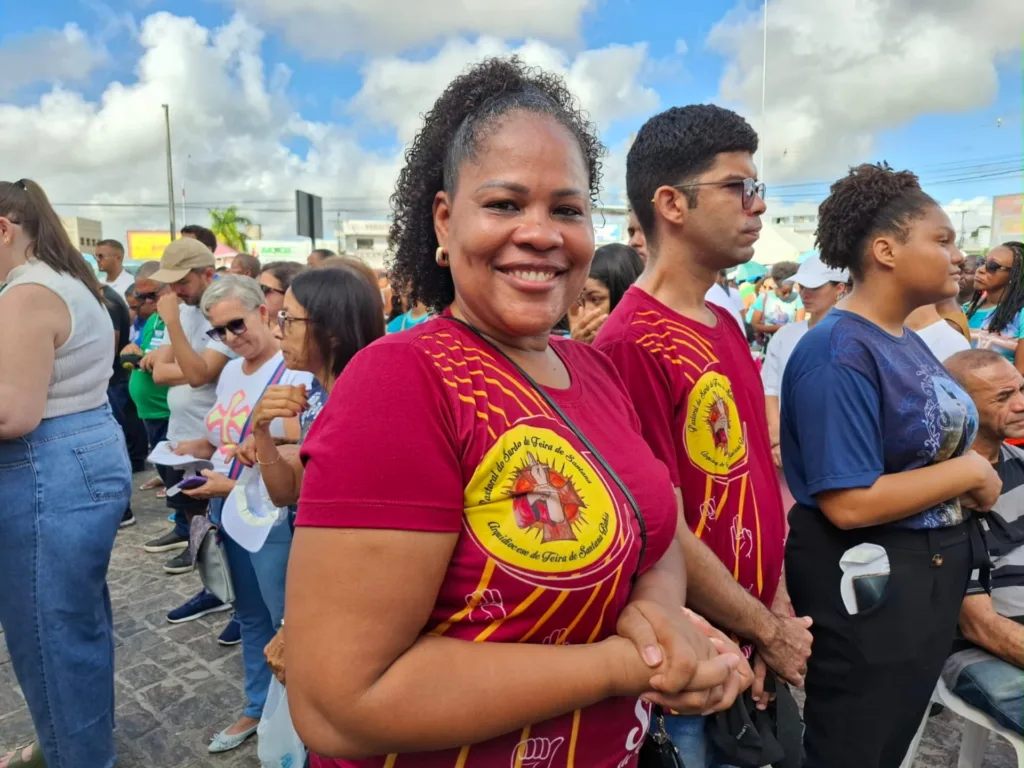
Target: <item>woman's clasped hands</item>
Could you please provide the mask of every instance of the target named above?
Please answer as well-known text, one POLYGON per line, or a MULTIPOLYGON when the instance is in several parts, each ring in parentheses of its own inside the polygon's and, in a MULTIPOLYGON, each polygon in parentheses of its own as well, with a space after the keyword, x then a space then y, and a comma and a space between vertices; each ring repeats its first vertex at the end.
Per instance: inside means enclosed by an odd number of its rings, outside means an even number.
POLYGON ((617 635, 631 642, 631 655, 626 666, 626 674, 632 691, 646 700, 676 713, 688 715, 705 715, 730 708, 737 696, 753 684, 754 674, 738 646, 696 614, 684 608, 673 609, 650 600, 634 600, 621 612, 617 625, 617 635))

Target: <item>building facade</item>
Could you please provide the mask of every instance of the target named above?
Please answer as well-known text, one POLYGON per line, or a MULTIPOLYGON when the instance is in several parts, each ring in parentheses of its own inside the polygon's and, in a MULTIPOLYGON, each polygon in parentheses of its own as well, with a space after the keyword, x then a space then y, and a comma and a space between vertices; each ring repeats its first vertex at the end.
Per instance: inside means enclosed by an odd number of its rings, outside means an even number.
POLYGON ((103 239, 101 222, 79 217, 60 217, 60 220, 72 243, 81 253, 95 256, 95 248, 99 241, 103 239))

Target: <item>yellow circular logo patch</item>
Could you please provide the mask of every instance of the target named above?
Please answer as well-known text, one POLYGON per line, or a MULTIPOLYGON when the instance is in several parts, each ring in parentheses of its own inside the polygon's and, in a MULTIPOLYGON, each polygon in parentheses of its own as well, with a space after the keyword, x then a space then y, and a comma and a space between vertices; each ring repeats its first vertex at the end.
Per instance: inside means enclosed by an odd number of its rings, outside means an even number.
POLYGON ((730 381, 717 372, 706 372, 698 380, 691 390, 686 403, 684 438, 688 455, 692 463, 705 472, 714 475, 728 475, 731 469, 746 457, 746 444, 730 381))
POLYGON ((632 536, 632 528, 621 521, 620 511, 603 480, 589 460, 580 455, 570 443, 552 430, 521 424, 501 435, 484 457, 464 493, 465 522, 474 539, 506 570, 535 585, 583 588, 597 583, 620 565, 632 536))

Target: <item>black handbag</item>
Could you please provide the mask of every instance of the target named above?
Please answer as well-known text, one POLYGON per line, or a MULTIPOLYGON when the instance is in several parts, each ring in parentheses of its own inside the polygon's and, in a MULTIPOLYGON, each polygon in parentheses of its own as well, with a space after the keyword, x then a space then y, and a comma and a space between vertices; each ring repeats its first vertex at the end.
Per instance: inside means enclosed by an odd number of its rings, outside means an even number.
POLYGON ((803 727, 798 708, 787 684, 778 685, 774 674, 769 673, 765 682, 765 692, 776 692, 776 697, 764 711, 758 709, 749 689, 739 696, 730 709, 717 713, 707 720, 706 734, 724 762, 738 768, 758 768, 769 765, 779 768, 799 768, 803 762, 802 735, 803 727))
MULTIPOLYGON (((541 386, 501 349, 491 343, 471 325, 454 317, 448 318, 461 324, 503 357, 546 403, 564 424, 577 438, 620 490, 629 504, 637 521, 640 534, 641 546, 636 570, 631 579, 631 584, 635 584, 647 544, 646 524, 638 504, 628 488, 587 438, 541 386)), ((671 741, 665 729, 663 712, 660 707, 652 706, 650 731, 639 753, 639 768, 685 768, 677 748, 671 741)))
POLYGON ((638 768, 685 768, 679 751, 671 741, 665 728, 664 713, 661 707, 653 707, 650 729, 647 737, 639 752, 638 768))

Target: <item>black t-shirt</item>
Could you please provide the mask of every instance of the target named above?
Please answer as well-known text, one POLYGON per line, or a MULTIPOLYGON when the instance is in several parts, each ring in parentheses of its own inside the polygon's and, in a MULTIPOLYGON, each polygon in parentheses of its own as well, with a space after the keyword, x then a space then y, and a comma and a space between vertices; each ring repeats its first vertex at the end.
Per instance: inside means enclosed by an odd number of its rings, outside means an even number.
POLYGON ((114 329, 118 332, 118 349, 114 359, 113 370, 108 386, 112 386, 128 381, 131 372, 122 368, 119 356, 120 350, 130 343, 131 325, 130 311, 124 298, 114 289, 104 284, 102 289, 107 308, 113 324, 114 329))

